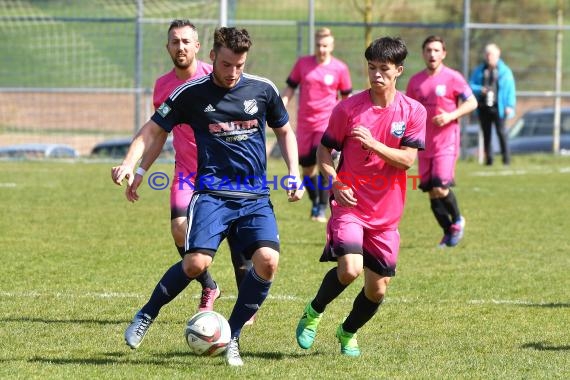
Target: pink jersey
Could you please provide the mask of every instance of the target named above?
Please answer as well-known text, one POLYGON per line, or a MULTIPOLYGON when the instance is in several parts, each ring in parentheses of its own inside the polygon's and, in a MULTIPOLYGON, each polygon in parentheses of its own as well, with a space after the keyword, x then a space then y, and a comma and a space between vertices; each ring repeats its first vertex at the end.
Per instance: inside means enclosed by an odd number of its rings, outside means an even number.
POLYGON ((424 149, 426 110, 420 103, 397 91, 393 104, 385 108, 374 106, 371 101, 369 91, 363 91, 339 103, 333 110, 328 127, 323 136, 322 144, 330 148, 342 151, 341 161, 337 169, 338 179, 346 185, 351 187, 357 199, 357 205, 353 207, 342 207, 337 205, 332 214, 349 213, 373 228, 387 230, 397 229, 403 211, 407 182, 406 171, 388 164, 377 155, 368 150, 363 149, 359 141, 351 135, 351 130, 357 126, 361 125, 369 129, 373 137, 389 147, 398 149, 403 146, 424 149))
MULTIPOLYGON (((186 177, 189 173, 196 172, 197 166, 197 156, 196 145, 194 135, 192 128, 184 124, 176 126, 173 130, 173 144, 175 151, 175 159, 178 170, 183 169, 186 177)), ((177 78, 174 69, 158 78, 155 83, 153 95, 153 104, 156 109, 164 102, 175 88, 189 80, 199 78, 212 72, 212 65, 205 63, 201 61, 197 61, 197 69, 194 75, 190 78, 186 80, 181 80, 177 78)))
POLYGON ((331 57, 331 61, 327 64, 319 64, 314 55, 300 57, 295 64, 287 80, 287 84, 293 88, 297 88, 300 85, 298 106, 297 129, 325 131, 332 110, 338 101, 338 93, 349 94, 352 90, 351 80, 349 70, 347 65, 338 59, 331 57))
POLYGON ((457 108, 459 99, 464 101, 472 94, 472 90, 462 75, 458 72, 450 68, 443 66, 441 71, 435 75, 430 75, 424 70, 412 76, 408 84, 406 94, 422 103, 425 107, 427 111, 426 140, 426 149, 420 154, 426 157, 431 157, 439 155, 459 155, 460 132, 458 119, 442 127, 435 125, 431 120, 442 110, 446 112, 452 112, 457 108))

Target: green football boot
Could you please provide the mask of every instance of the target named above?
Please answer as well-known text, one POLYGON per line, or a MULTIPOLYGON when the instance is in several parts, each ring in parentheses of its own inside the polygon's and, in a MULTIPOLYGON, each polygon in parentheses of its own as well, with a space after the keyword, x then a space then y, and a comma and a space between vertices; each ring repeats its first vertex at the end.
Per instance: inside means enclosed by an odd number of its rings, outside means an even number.
POLYGON ((360 356, 360 351, 356 337, 356 333, 345 332, 342 327, 341 323, 336 330, 336 336, 341 346, 341 354, 348 356, 355 357, 360 356))
POLYGON ((317 313, 312 307, 310 301, 305 308, 302 316, 298 324, 296 331, 296 336, 297 342, 301 348, 305 349, 309 349, 313 345, 317 330, 319 324, 322 317, 323 313, 317 313))

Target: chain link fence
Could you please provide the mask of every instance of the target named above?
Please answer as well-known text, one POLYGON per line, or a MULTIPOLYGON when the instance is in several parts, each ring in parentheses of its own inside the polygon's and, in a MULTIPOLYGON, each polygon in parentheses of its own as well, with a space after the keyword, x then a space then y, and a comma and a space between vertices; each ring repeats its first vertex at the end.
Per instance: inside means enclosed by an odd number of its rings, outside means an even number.
MULTIPOLYGON (((197 0, 77 0, 0 0, 0 146, 29 142, 65 143, 74 147, 85 156, 97 142, 117 136, 130 136, 152 113, 151 93, 155 78, 171 69, 171 62, 165 48, 168 25, 173 18, 189 18, 197 25, 202 43, 198 58, 207 62, 214 29, 220 24, 220 2, 197 0)), ((484 1, 471 5, 450 0, 424 0, 393 2, 373 0, 332 1, 324 0, 285 0, 281 1, 227 0, 227 24, 247 28, 254 42, 245 71, 268 77, 280 88, 284 88, 286 78, 297 57, 311 52, 311 31, 318 26, 330 26, 335 36, 335 55, 349 64, 355 90, 367 88, 366 66, 363 55, 369 34, 373 38, 384 35, 401 36, 406 42, 410 52, 399 88, 404 90, 410 75, 424 68, 420 44, 430 34, 443 35, 448 45, 447 65, 466 73, 481 60, 483 46, 490 41, 498 43, 503 51, 502 57, 513 70, 517 80, 518 102, 517 115, 535 107, 552 106, 557 95, 564 105, 570 105, 570 26, 557 27, 557 7, 550 2, 484 1), (564 62, 560 72, 560 89, 556 88, 557 58, 564 62), (506 5, 510 14, 502 21, 493 11, 480 11, 494 8, 503 15, 506 5), (543 20, 543 24, 529 24, 529 13, 543 20), (368 3, 372 5, 367 24, 364 12, 368 3), (564 41, 562 52, 556 50, 559 37, 564 41)), ((295 103, 289 105, 291 113, 295 112, 295 103)))

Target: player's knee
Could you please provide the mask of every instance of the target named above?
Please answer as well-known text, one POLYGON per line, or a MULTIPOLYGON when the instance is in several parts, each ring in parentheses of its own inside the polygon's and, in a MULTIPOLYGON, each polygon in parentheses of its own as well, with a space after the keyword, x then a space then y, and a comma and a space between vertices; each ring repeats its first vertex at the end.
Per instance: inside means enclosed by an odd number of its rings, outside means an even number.
POLYGON ((252 258, 253 266, 257 274, 262 278, 269 281, 273 279, 278 267, 279 256, 277 252, 273 250, 269 249, 258 249, 254 254, 252 258))
POLYGON ((379 303, 384 299, 386 291, 386 288, 382 289, 365 290, 365 294, 366 298, 375 303, 379 303))
POLYGON ((390 279, 389 277, 385 277, 377 281, 373 281, 368 283, 365 287, 364 291, 366 298, 373 302, 378 303, 382 302, 385 296, 388 286, 390 279))
POLYGON ((449 189, 447 188, 439 187, 435 187, 430 190, 430 194, 432 198, 441 198, 445 197, 449 193, 449 189))
POLYGON ((340 266, 337 272, 338 278, 340 282, 344 285, 347 285, 351 283, 361 274, 362 270, 362 268, 353 267, 349 268, 342 268, 341 270, 340 266))
POLYGON ((207 269, 211 262, 211 258, 207 255, 199 253, 192 253, 184 256, 182 266, 184 273, 190 278, 196 278, 207 269))

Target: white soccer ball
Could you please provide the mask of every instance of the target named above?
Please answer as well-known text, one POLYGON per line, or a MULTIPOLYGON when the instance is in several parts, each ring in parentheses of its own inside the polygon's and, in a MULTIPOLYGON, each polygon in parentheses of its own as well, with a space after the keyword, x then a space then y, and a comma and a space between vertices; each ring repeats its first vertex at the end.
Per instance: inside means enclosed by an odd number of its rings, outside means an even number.
POLYGON ((197 355, 208 356, 215 356, 224 352, 231 338, 231 333, 229 324, 225 317, 214 311, 204 311, 196 314, 190 318, 186 325, 184 334, 187 342, 192 352, 197 355))

